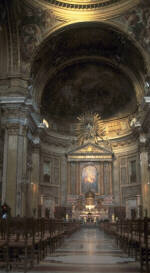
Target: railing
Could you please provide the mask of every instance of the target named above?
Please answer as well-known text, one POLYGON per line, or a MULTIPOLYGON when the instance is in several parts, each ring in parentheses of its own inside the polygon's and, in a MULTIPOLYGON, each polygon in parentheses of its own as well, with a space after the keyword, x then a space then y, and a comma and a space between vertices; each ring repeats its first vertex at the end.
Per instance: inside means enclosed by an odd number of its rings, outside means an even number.
POLYGON ((115 223, 104 222, 100 224, 100 228, 104 230, 106 233, 114 236, 116 240, 118 247, 122 248, 124 252, 128 253, 129 256, 135 257, 136 260, 140 262, 141 273, 142 272, 150 273, 150 264, 149 266, 150 261, 150 218, 143 218, 145 219, 129 220, 119 221, 115 223))
POLYGON ((69 235, 80 227, 78 223, 66 223, 53 219, 48 219, 40 218, 42 219, 26 218, 15 218, 1 219, 0 222, 0 267, 8 271, 12 269, 20 269, 25 272, 32 268, 42 260, 50 253, 54 252, 57 247, 63 242, 65 235, 69 235))

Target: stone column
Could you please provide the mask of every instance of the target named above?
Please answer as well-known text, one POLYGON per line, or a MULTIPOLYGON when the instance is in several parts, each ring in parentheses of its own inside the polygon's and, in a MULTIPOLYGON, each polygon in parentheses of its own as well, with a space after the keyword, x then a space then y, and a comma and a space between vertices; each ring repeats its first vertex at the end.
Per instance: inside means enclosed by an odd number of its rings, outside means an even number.
POLYGON ((80 195, 80 162, 77 162, 77 182, 76 189, 77 195, 80 195))
POLYGON ((40 175, 41 172, 40 167, 40 151, 39 138, 37 137, 34 141, 33 147, 32 150, 32 161, 31 178, 31 206, 32 216, 37 217, 38 213, 38 206, 40 203, 39 197, 39 193, 40 175))
POLYGON ((110 178, 110 195, 114 194, 113 193, 112 182, 112 161, 109 166, 110 178))
POLYGON ((2 191, 2 203, 6 202, 11 209, 11 215, 14 216, 18 215, 22 216, 26 215, 31 216, 31 211, 30 204, 29 200, 32 192, 31 175, 32 159, 32 152, 29 146, 32 142, 31 136, 31 132, 37 128, 32 118, 30 106, 26 105, 23 98, 16 98, 9 100, 3 99, 1 102, 3 112, 2 121, 2 128, 5 133, 4 138, 4 145, 3 168, 2 191))
POLYGON ((17 133, 18 129, 15 130, 15 128, 11 129, 6 128, 5 130, 4 147, 3 169, 2 189, 2 203, 6 202, 7 204, 11 209, 11 215, 14 216, 16 215, 16 177, 17 165, 16 167, 17 159, 17 133))
POLYGON ((140 144, 140 157, 141 181, 142 200, 143 214, 144 216, 148 215, 146 216, 150 217, 150 213, 149 198, 150 191, 149 187, 150 187, 149 183, 149 179, 148 162, 148 148, 146 144, 147 143, 142 143, 144 144, 140 144))
POLYGON ((17 214, 22 215, 22 193, 21 195, 22 187, 22 177, 25 176, 26 170, 26 152, 27 140, 25 135, 26 129, 24 126, 17 124, 7 124, 5 130, 4 147, 3 168, 2 194, 2 203, 6 202, 11 209, 11 215, 14 216, 19 215, 17 214))
POLYGON ((20 215, 21 216, 25 215, 25 212, 23 208, 24 207, 24 203, 22 191, 22 183, 25 183, 26 191, 28 186, 27 183, 29 183, 29 180, 27 176, 27 147, 28 143, 27 134, 27 127, 25 126, 20 125, 19 127, 17 139, 17 160, 16 164, 17 168, 16 177, 16 215, 20 215), (25 180, 23 179, 26 178, 25 180))
MULTIPOLYGON (((39 173, 38 171, 38 175, 35 170, 37 167, 39 171, 39 156, 35 151, 32 159, 32 142, 34 142, 34 138, 32 136, 33 133, 39 135, 39 131, 37 130, 41 130, 45 127, 41 121, 40 117, 37 113, 32 101, 29 97, 16 95, 11 97, 1 96, 0 104, 2 111, 2 128, 4 132, 3 174, 2 183, 2 203, 6 202, 10 206, 11 210, 11 215, 14 216, 18 215, 22 216, 26 215, 31 216, 33 211, 32 210, 31 204, 30 200, 33 200, 32 195, 35 190, 34 181, 31 185, 31 178, 39 183, 39 173), (32 160, 35 165, 31 177, 32 167, 32 160)), ((35 204, 37 198, 34 195, 34 205, 37 209, 37 204, 35 204)), ((22 91, 27 92, 26 83, 22 91)), ((16 88, 20 93, 20 84, 16 88)))
POLYGON ((112 164, 112 184, 113 192, 115 199, 116 200, 114 200, 117 205, 120 206, 121 206, 122 202, 122 198, 121 193, 122 195, 120 187, 119 167, 120 169, 119 164, 119 160, 117 156, 116 157, 113 161, 112 164))
POLYGON ((145 110, 140 112, 146 113, 145 117, 141 114, 141 116, 139 118, 141 127, 140 128, 140 135, 139 139, 140 143, 140 151, 141 179, 142 202, 143 209, 143 211, 142 209, 143 215, 148 215, 146 216, 150 217, 150 170, 149 161, 150 139, 150 131, 149 127, 150 121, 150 90, 148 86, 148 88, 149 90, 146 90, 145 95, 147 95, 143 97, 142 110, 145 110))
POLYGON ((67 162, 67 194, 70 194, 70 162, 67 162))
POLYGON ((3 167, 3 154, 4 150, 3 152, 4 148, 4 138, 3 133, 1 127, 1 108, 0 111, 0 201, 2 198, 2 181, 3 167))
POLYGON ((99 169, 100 174, 99 177, 100 191, 100 195, 104 195, 104 163, 102 162, 100 162, 99 169))
POLYGON ((61 160, 61 205, 64 206, 66 204, 67 200, 67 161, 65 157, 62 157, 61 160))

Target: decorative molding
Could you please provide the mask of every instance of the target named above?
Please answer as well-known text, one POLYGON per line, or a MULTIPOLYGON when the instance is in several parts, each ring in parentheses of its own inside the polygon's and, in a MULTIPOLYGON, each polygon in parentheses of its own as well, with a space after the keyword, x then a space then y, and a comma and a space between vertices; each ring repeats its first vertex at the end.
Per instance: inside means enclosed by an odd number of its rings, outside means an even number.
POLYGON ((80 1, 76 0, 35 0, 35 3, 44 7, 55 7, 59 9, 59 10, 63 9, 67 9, 73 11, 86 11, 101 10, 101 12, 107 10, 107 17, 110 13, 112 16, 112 10, 116 13, 118 14, 119 11, 125 10, 130 7, 130 8, 138 4, 139 2, 139 0, 132 0, 132 4, 130 0, 94 0, 96 1, 88 0, 84 0, 80 1), (117 9, 116 7, 117 5, 117 9))
POLYGON ((84 1, 84 0, 80 2, 79 1, 71 0, 66 1, 50 0, 46 0, 44 1, 52 5, 58 6, 63 8, 74 9, 83 9, 81 10, 87 9, 85 10, 92 9, 97 9, 107 7, 112 5, 113 4, 119 3, 123 1, 121 0, 106 0, 102 2, 98 0, 95 0, 93 4, 91 0, 87 1, 89 0, 84 1))
POLYGON ((39 113, 35 112, 35 108, 32 102, 32 100, 29 100, 25 97, 1 97, 0 99, 0 103, 2 111, 2 119, 1 117, 2 122, 2 126, 5 127, 5 125, 10 124, 18 124, 19 126, 23 126, 28 127, 31 131, 31 133, 35 132, 36 129, 37 131, 42 128, 44 127, 42 126, 41 128, 41 118, 39 113))
POLYGON ((112 151, 105 149, 105 148, 92 143, 87 143, 87 144, 80 146, 74 150, 69 152, 67 156, 68 161, 103 161, 112 161, 113 157, 113 155, 112 151))
POLYGON ((26 98, 24 97, 20 97, 16 96, 18 97, 10 96, 8 97, 0 97, 0 104, 13 104, 20 103, 24 103, 26 98))

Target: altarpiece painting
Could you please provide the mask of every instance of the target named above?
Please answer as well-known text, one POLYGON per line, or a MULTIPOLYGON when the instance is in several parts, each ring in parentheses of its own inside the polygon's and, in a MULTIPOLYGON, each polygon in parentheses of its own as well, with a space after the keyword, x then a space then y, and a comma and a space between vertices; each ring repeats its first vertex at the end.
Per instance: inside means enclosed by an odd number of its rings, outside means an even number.
POLYGON ((94 193, 98 193, 98 174, 97 169, 95 165, 91 163, 87 163, 89 164, 83 164, 81 175, 81 192, 84 194, 89 191, 93 191, 94 193))

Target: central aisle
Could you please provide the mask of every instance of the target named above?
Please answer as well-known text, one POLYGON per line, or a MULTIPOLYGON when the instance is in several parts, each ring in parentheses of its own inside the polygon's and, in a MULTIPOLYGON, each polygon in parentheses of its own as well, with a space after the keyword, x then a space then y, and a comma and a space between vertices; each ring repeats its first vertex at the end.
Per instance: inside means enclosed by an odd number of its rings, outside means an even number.
POLYGON ((96 227, 92 227, 90 228, 83 228, 65 240, 64 244, 53 254, 45 258, 44 262, 40 263, 40 265, 35 268, 33 272, 39 272, 48 271, 54 273, 60 273, 71 272, 75 273, 80 272, 85 273, 93 273, 114 272, 112 273, 119 272, 129 273, 134 272, 139 272, 139 263, 135 262, 133 258, 129 258, 126 254, 123 254, 121 250, 117 248, 113 239, 105 234, 96 227))

